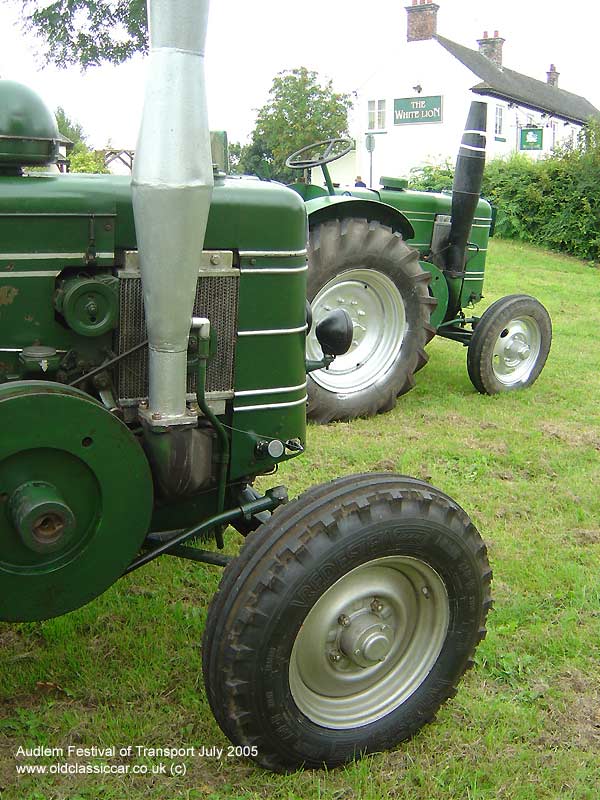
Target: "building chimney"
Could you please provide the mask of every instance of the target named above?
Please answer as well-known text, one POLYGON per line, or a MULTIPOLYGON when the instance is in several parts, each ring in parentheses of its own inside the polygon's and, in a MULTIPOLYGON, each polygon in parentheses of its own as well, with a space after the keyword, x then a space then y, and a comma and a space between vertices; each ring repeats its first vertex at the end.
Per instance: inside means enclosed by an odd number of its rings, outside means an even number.
POLYGON ((548 72, 547 73, 547 83, 552 86, 558 87, 558 80, 560 73, 557 72, 554 64, 551 64, 548 72))
POLYGON ((493 37, 488 37, 488 32, 485 31, 482 39, 478 40, 479 52, 499 67, 502 67, 502 49, 505 39, 499 37, 498 31, 496 30, 493 37))
POLYGON ((438 5, 428 0, 412 0, 412 5, 406 7, 407 15, 407 42, 418 41, 431 39, 437 33, 437 13, 439 9, 438 5))

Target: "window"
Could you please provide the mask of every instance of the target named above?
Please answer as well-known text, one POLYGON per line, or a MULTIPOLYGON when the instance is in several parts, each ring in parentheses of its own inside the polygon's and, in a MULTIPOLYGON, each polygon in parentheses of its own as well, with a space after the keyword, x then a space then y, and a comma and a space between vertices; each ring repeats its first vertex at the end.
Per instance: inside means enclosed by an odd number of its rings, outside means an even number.
POLYGON ((377 125, 378 129, 385 129, 386 100, 378 100, 377 121, 377 125))
POLYGON ((502 106, 496 106, 495 115, 495 136, 503 136, 503 112, 504 110, 502 106))
POLYGON ((368 101, 368 129, 371 130, 379 129, 380 130, 385 128, 386 104, 385 98, 380 100, 372 100, 368 101))

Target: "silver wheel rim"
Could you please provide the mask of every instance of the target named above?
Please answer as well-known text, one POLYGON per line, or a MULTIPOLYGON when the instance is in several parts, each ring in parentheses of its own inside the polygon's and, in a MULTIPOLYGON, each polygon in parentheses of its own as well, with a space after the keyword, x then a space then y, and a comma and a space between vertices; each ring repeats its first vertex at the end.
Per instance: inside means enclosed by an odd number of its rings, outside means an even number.
POLYGON ((314 723, 330 729, 350 729, 367 725, 387 715, 411 697, 431 671, 443 647, 449 625, 449 603, 445 585, 436 571, 426 563, 410 557, 392 556, 373 560, 350 571, 324 593, 309 612, 294 643, 289 666, 290 691, 299 710, 314 723))
POLYGON ((312 373, 313 381, 327 390, 347 394, 358 392, 372 385, 375 379, 385 374, 390 368, 399 354, 407 326, 405 309, 401 294, 391 279, 378 271, 366 269, 353 269, 341 273, 322 287, 311 303, 314 323, 311 331, 307 338, 307 358, 317 360, 323 355, 315 334, 316 325, 334 308, 345 308, 352 318, 354 329, 353 341, 348 353, 337 357, 328 370, 319 370, 312 373))
POLYGON ((509 386, 522 383, 528 379, 539 357, 541 346, 541 331, 538 323, 532 316, 524 316, 511 320, 505 325, 497 339, 492 354, 492 367, 496 379, 505 386, 509 386))

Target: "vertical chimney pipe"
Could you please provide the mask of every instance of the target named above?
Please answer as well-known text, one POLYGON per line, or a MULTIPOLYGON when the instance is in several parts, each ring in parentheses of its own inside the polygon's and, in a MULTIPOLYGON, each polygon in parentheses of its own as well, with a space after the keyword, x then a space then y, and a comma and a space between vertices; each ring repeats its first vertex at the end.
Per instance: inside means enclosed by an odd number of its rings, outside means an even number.
POLYGON ((149 407, 143 418, 151 425, 169 426, 191 422, 186 406, 187 349, 193 307, 213 184, 204 72, 204 52, 209 6, 208 0, 148 0, 150 51, 144 108, 133 173, 132 193, 149 343, 149 407))

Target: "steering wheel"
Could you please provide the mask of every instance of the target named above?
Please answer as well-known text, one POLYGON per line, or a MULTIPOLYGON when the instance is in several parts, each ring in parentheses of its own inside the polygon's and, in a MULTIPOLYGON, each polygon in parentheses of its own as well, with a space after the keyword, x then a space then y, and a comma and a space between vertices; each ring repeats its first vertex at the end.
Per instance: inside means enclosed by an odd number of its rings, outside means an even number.
POLYGON ((353 150, 355 146, 355 142, 347 138, 333 138, 314 143, 302 148, 295 152, 287 158, 285 163, 288 168, 295 169, 305 169, 322 166, 327 164, 342 157, 353 150), (316 158, 299 158, 302 154, 309 153, 316 150, 316 158), (335 145, 342 147, 341 152, 335 152, 335 145))

